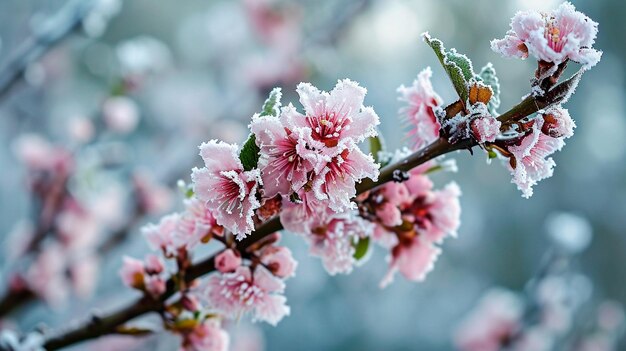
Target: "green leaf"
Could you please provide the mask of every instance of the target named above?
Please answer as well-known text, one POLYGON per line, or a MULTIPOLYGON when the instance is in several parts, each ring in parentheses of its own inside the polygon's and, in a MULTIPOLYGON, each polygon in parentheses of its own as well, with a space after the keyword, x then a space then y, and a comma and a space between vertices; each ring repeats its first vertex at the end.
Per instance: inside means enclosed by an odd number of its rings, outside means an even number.
POLYGON ((270 93, 268 99, 264 102, 260 116, 273 116, 277 117, 280 112, 282 92, 281 93, 281 88, 274 88, 270 93))
POLYGON ((380 163, 379 157, 379 153, 380 151, 384 151, 384 141, 381 135, 379 133, 379 135, 371 137, 369 137, 370 152, 374 158, 375 162, 380 163))
POLYGON ((364 238, 359 238, 359 240, 355 243, 354 248, 355 246, 355 251, 353 256, 356 260, 360 260, 364 258, 366 255, 369 249, 370 244, 370 240, 369 236, 364 238))
POLYGON ((480 80, 492 89, 493 94, 487 106, 489 110, 492 115, 497 115, 497 109, 500 105, 500 89, 499 80, 496 73, 495 69, 491 63, 487 63, 481 70, 479 74, 476 78, 480 80))
POLYGON ((254 134, 251 134, 246 141, 243 146, 239 155, 241 161, 245 171, 249 171, 257 167, 258 162, 260 155, 260 149, 256 143, 256 138, 254 134))
POLYGON ((488 157, 489 159, 493 159, 498 157, 497 153, 491 149, 489 149, 487 150, 488 154, 488 157))
POLYGON ((425 42, 433 49, 441 64, 451 80, 456 91, 462 101, 465 102, 468 97, 468 82, 474 75, 472 61, 466 56, 457 52, 456 49, 446 50, 441 40, 432 37, 427 33, 422 34, 422 35, 425 42))

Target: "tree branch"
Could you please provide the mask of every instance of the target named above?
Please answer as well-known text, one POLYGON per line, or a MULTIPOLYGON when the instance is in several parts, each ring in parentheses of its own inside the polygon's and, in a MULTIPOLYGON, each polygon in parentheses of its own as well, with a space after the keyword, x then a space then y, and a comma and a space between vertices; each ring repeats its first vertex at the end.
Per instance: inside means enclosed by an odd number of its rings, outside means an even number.
POLYGON ((28 67, 39 59, 52 48, 56 44, 64 39, 77 28, 95 5, 95 1, 91 0, 74 0, 67 3, 53 16, 42 24, 40 28, 36 28, 33 36, 21 44, 14 52, 8 60, 0 69, 0 100, 9 92, 16 83, 20 81, 28 67))
MULTIPOLYGON (((87 323, 72 330, 48 338, 44 345, 46 350, 55 350, 105 335, 116 333, 117 328, 127 321, 144 314, 160 310, 166 300, 176 293, 176 285, 171 278, 167 283, 167 290, 160 300, 152 300, 148 297, 144 297, 127 306, 104 317, 93 319, 87 323)), ((392 180, 394 171, 407 171, 437 157, 453 151, 464 149, 470 149, 478 144, 472 139, 461 140, 453 145, 444 138, 440 138, 431 144, 402 160, 381 169, 378 181, 373 181, 368 179, 357 185, 357 194, 362 194, 392 180)), ((260 225, 255 231, 237 244, 238 249, 242 251, 271 234, 283 229, 280 218, 276 217, 260 225)), ((529 97, 504 114, 500 116, 500 120, 504 122, 525 117, 547 106, 543 103, 539 103, 535 98, 529 97)), ((187 271, 184 279, 189 282, 215 270, 215 254, 191 266, 187 271)))

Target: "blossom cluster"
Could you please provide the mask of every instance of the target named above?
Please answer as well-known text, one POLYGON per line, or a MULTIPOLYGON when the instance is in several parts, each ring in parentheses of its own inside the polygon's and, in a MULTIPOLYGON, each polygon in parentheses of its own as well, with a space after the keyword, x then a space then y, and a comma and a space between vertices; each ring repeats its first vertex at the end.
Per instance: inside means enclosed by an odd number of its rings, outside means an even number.
MULTIPOLYGON (((369 257, 371 241, 388 250, 389 269, 381 282, 382 288, 392 282, 397 271, 410 281, 424 280, 441 252, 444 239, 457 236, 461 218, 460 189, 454 181, 438 189, 429 176, 437 170, 456 170, 456 165, 436 155, 407 167, 415 155, 423 155, 432 146, 447 146, 449 151, 477 146, 486 151, 490 158, 500 157, 512 174, 513 181, 527 198, 532 194, 532 187, 539 181, 552 175, 554 162, 549 156, 563 147, 565 139, 572 136, 575 123, 561 105, 565 100, 544 101, 558 81, 567 60, 580 62, 585 70, 593 65, 590 46, 595 36, 595 24, 565 4, 551 15, 542 15, 542 35, 547 31, 562 38, 550 37, 553 42, 567 42, 566 46, 551 47, 551 61, 535 47, 550 45, 516 31, 520 42, 515 47, 538 56, 539 68, 527 99, 544 108, 536 112, 498 114, 500 86, 493 65, 487 64, 476 74, 470 60, 453 49, 447 50, 440 41, 425 34, 423 39, 433 48, 450 78, 459 98, 447 106, 433 88, 430 67, 420 72, 411 86, 399 88, 400 100, 406 104, 399 111, 409 128, 410 147, 396 152, 384 150, 377 132, 379 118, 373 108, 364 106, 366 89, 351 80, 339 80, 331 92, 322 91, 308 83, 299 83, 296 89, 302 110, 291 104, 282 106, 280 89, 272 90, 261 111, 252 117, 249 136, 242 146, 211 139, 199 146, 203 165, 192 170, 192 185, 185 188, 184 210, 163 216, 158 223, 145 225, 142 230, 148 245, 162 256, 151 254, 142 261, 126 257, 121 273, 124 283, 151 298, 165 302, 164 327, 182 337, 182 350, 224 350, 229 341, 221 321, 248 315, 254 320, 275 325, 291 312, 284 295, 287 279, 294 276, 297 264, 288 248, 278 245, 282 228, 303 238, 309 245, 310 254, 320 258, 328 274, 350 273, 356 265, 369 257), (191 260, 196 248, 204 244, 218 246, 209 262, 211 274, 201 282, 191 260), (370 153, 360 149, 363 141, 370 141, 370 153)), ((501 337, 509 337, 519 324, 519 314, 499 316, 495 309, 495 330, 483 331, 501 337)), ((536 13, 517 14, 515 23, 524 23, 536 13)), ((495 41, 494 50, 506 44, 495 41)), ((505 40, 513 41, 510 32, 505 40)))

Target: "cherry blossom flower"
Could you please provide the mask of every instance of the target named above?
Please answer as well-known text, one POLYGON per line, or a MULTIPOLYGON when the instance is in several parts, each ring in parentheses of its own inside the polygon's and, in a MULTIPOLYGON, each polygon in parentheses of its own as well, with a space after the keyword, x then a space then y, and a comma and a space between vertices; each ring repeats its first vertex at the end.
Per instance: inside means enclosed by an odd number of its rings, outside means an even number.
POLYGON ((254 273, 249 266, 240 266, 234 273, 220 273, 210 276, 207 283, 206 296, 209 304, 214 308, 227 316, 236 318, 245 313, 251 313, 254 320, 264 321, 275 326, 283 317, 289 315, 290 310, 286 303, 286 298, 282 295, 285 286, 283 281, 273 276, 268 270, 261 266, 254 267, 254 273))
POLYGON ((379 124, 379 118, 372 108, 363 106, 366 89, 352 81, 345 79, 339 81, 330 93, 321 91, 308 83, 300 83, 296 88, 305 111, 305 115, 299 114, 292 105, 284 108, 282 112, 285 126, 291 130, 306 128, 310 129, 311 135, 309 142, 311 146, 318 150, 321 150, 322 154, 333 156, 342 151, 348 144, 361 142, 368 137, 377 135, 375 127, 379 124))
POLYGON ((392 282, 395 272, 398 271, 409 280, 418 281, 424 280, 427 274, 434 268, 434 264, 442 249, 435 246, 425 238, 417 236, 409 240, 405 243, 401 242, 393 248, 391 257, 389 270, 379 285, 383 288, 392 282))
POLYGON ((125 134, 129 133, 135 130, 140 120, 139 108, 135 102, 129 98, 124 96, 115 96, 107 99, 102 106, 102 114, 104 121, 109 129, 115 132, 125 134))
POLYGON ((361 150, 356 147, 352 149, 346 149, 341 153, 330 160, 320 174, 316 178, 313 183, 313 190, 317 198, 321 200, 328 200, 327 205, 336 212, 340 212, 355 207, 351 199, 356 196, 356 182, 365 178, 369 178, 375 181, 378 177, 379 164, 375 162, 372 156, 364 154, 361 150))
POLYGON ((261 171, 263 182, 263 192, 265 197, 270 198, 277 194, 288 195, 293 191, 297 191, 308 182, 307 176, 320 162, 321 156, 306 143, 305 133, 310 136, 311 131, 307 128, 297 129, 293 131, 285 127, 279 118, 268 116, 255 116, 250 126, 252 132, 256 137, 256 142, 261 150, 261 171))
POLYGON ((358 238, 371 235, 373 228, 373 224, 363 219, 359 216, 352 212, 336 213, 328 211, 329 213, 311 225, 310 233, 304 237, 310 243, 310 254, 321 258, 324 268, 331 276, 339 273, 346 274, 351 272, 356 261, 354 257, 355 250, 354 245, 358 238))
POLYGON ((158 256, 154 255, 147 255, 145 261, 141 261, 127 256, 123 257, 123 265, 120 271, 120 275, 124 284, 129 287, 139 290, 145 291, 155 299, 162 295, 166 290, 166 280, 163 273, 165 267, 164 264, 158 256))
POLYGON ((280 214, 280 219, 285 229, 291 232, 299 234, 305 234, 310 232, 310 225, 320 217, 326 210, 324 203, 315 196, 312 191, 301 191, 297 193, 299 201, 295 202, 283 197, 282 210, 280 214))
POLYGON ((65 277, 66 262, 65 258, 66 256, 62 247, 56 243, 52 243, 45 248, 28 270, 26 276, 26 281, 30 289, 45 300, 49 305, 57 307, 66 301, 69 294, 65 277))
POLYGON ((228 351, 230 339, 227 332, 220 327, 219 322, 214 319, 208 319, 203 322, 198 324, 190 331, 183 334, 183 340, 180 351, 228 351))
POLYGON ((511 22, 511 29, 503 39, 493 40, 491 44, 492 49, 505 57, 527 58, 529 54, 541 61, 549 62, 557 65, 569 59, 581 64, 585 70, 596 65, 599 61, 602 53, 592 48, 598 31, 598 24, 582 13, 577 11, 571 3, 565 1, 556 9, 549 13, 541 13, 533 11, 519 12, 514 16, 511 22))
POLYGON ((17 158, 27 167, 32 170, 39 171, 55 171, 67 174, 74 168, 74 161, 70 153, 62 147, 54 145, 47 140, 36 134, 25 134, 17 138, 13 144, 13 150, 17 158))
POLYGON ((215 261, 215 265, 218 271, 224 273, 233 272, 241 265, 242 261, 240 254, 235 250, 231 249, 227 249, 217 255, 215 261))
POLYGON ((420 149, 435 140, 439 137, 439 131, 441 127, 435 115, 435 109, 441 106, 443 101, 434 90, 430 80, 432 73, 430 66, 419 73, 416 79, 411 87, 399 86, 398 91, 401 95, 399 99, 408 104, 399 111, 411 127, 409 135, 413 144, 413 149, 420 149))
POLYGON ((235 234, 239 240, 251 233, 254 229, 253 215, 255 210, 261 205, 255 196, 261 182, 259 169, 255 169, 248 171, 244 171, 243 166, 237 155, 237 146, 212 140, 200 146, 200 153, 205 163, 205 167, 200 169, 194 168, 192 172, 192 179, 194 183, 194 190, 197 197, 206 203, 207 208, 212 211, 218 223, 235 234))
POLYGON ((495 289, 488 292, 480 301, 478 305, 460 325, 455 334, 455 342, 458 348, 463 351, 495 351, 500 350, 502 345, 513 336, 516 331, 520 326, 523 309, 522 299, 513 293, 506 290, 499 289, 495 289))
POLYGON ((459 200, 461 193, 459 187, 454 182, 449 184, 441 190, 433 190, 433 184, 427 176, 422 173, 428 168, 420 167, 411 171, 408 180, 402 183, 388 183, 379 189, 369 194, 361 203, 362 211, 369 211, 372 218, 368 217, 377 224, 372 236, 374 240, 384 247, 391 249, 389 260, 390 264, 388 272, 381 282, 381 288, 392 282, 395 273, 399 271, 405 278, 415 281, 422 281, 428 272, 432 270, 434 263, 441 251, 435 244, 440 242, 447 236, 456 236, 456 232, 460 224, 460 214, 461 210, 459 200))
POLYGON ((150 246, 154 250, 161 250, 167 258, 175 257, 178 253, 178 249, 184 245, 180 240, 177 234, 180 220, 180 215, 177 213, 173 213, 165 216, 161 218, 158 224, 150 223, 141 228, 142 233, 150 246))
POLYGON ((523 136, 518 145, 512 145, 508 149, 516 159, 515 167, 508 165, 510 171, 513 177, 511 182, 515 183, 525 198, 529 198, 533 193, 532 187, 542 180, 552 176, 555 163, 553 159, 549 156, 563 147, 564 141, 558 138, 553 138, 542 133, 541 130, 543 121, 540 119, 536 119, 530 134, 523 136))
POLYGON ((295 276, 295 273, 298 263, 293 257, 290 249, 283 246, 269 246, 264 248, 260 256, 261 261, 271 272, 271 273, 280 278, 286 278, 295 276))
POLYGON ((211 211, 207 207, 204 202, 195 197, 184 200, 185 210, 180 216, 176 233, 177 239, 179 243, 184 243, 187 250, 192 250, 198 244, 206 241, 214 235, 219 236, 223 236, 223 227, 217 224, 217 220, 211 211))
POLYGON ((144 289, 144 280, 145 272, 144 263, 140 260, 131 257, 125 256, 123 259, 123 265, 120 271, 120 275, 124 284, 124 285, 137 289, 144 289))

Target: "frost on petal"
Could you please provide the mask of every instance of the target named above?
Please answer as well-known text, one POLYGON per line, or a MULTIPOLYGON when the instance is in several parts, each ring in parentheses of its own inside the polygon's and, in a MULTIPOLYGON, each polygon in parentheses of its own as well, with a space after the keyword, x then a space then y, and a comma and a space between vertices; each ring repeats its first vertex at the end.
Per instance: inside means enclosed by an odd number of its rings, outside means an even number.
POLYGON ((274 325, 291 312, 286 304, 286 300, 282 294, 284 290, 284 283, 270 273, 262 266, 257 266, 252 274, 250 267, 240 265, 234 273, 218 273, 211 276, 208 281, 206 296, 208 301, 214 309, 232 318, 237 318, 244 313, 252 313, 254 320, 262 320, 274 325))
POLYGON ((308 83, 302 83, 298 85, 297 91, 300 96, 300 100, 305 110, 305 115, 299 115, 291 105, 282 110, 282 114, 287 116, 280 118, 288 121, 285 126, 294 131, 298 128, 307 128, 310 132, 310 145, 325 155, 331 155, 340 152, 352 143, 362 142, 367 137, 376 135, 375 126, 380 122, 373 109, 363 107, 363 101, 366 91, 356 83, 346 79, 338 82, 334 89, 329 93, 320 91, 308 83))
POLYGON ((524 59, 528 57, 528 49, 522 40, 520 39, 512 33, 505 35, 504 39, 495 39, 491 41, 491 49, 504 57, 511 58, 519 58, 524 59))
POLYGON ((516 160, 515 169, 509 163, 508 167, 513 177, 512 182, 515 183, 525 198, 529 198, 533 193, 532 187, 542 180, 552 176, 555 163, 553 159, 549 156, 563 147, 564 143, 562 139, 551 137, 541 133, 542 123, 539 119, 533 129, 532 133, 524 137, 521 141, 519 146, 516 145, 509 147, 509 151, 513 154, 516 160))
POLYGON ((518 57, 525 58, 529 53, 539 60, 552 63, 557 65, 569 59, 579 63, 586 69, 593 67, 600 59, 602 53, 592 48, 598 32, 598 24, 582 13, 577 11, 571 3, 565 1, 556 9, 550 13, 541 13, 532 11, 524 12, 519 12, 512 18, 511 29, 503 39, 491 41, 492 49, 506 57, 518 57))
POLYGON ((545 134, 553 138, 568 138, 573 136, 576 125, 569 113, 568 110, 558 106, 553 106, 541 113, 544 122, 540 130, 545 134))
POLYGON ((311 255, 321 258, 325 269, 329 274, 334 275, 339 273, 346 274, 351 272, 355 262, 354 255, 355 249, 353 243, 360 237, 366 237, 371 235, 374 229, 373 224, 363 219, 356 214, 349 212, 338 214, 329 211, 327 216, 323 217, 315 223, 311 225, 311 232, 305 237, 310 244, 310 251, 311 255))
POLYGON ((345 150, 330 161, 320 175, 314 180, 313 189, 318 199, 323 200, 328 199, 328 206, 337 212, 355 207, 351 201, 356 195, 356 183, 365 178, 369 178, 373 180, 377 180, 380 164, 376 163, 371 155, 366 155, 359 149, 355 147, 353 150, 345 150))
POLYGON ((276 276, 280 278, 286 278, 294 276, 298 264, 296 260, 294 259, 290 249, 283 246, 269 246, 263 250, 260 258, 262 263, 276 276))
POLYGON ((234 271, 241 265, 242 261, 241 257, 239 253, 232 249, 226 249, 217 255, 215 259, 215 266, 217 270, 223 273, 232 272, 234 271))
POLYGON ((223 236, 223 227, 217 224, 217 221, 213 214, 206 206, 204 202, 196 197, 184 200, 185 210, 180 216, 175 237, 177 245, 186 247, 188 251, 192 249, 197 245, 208 240, 212 235, 223 236))
POLYGON ((409 136, 412 140, 414 149, 420 149, 435 140, 439 137, 439 131, 441 127, 435 115, 435 108, 439 107, 442 103, 442 99, 434 90, 430 80, 432 73, 430 66, 419 73, 417 78, 410 87, 401 86, 397 89, 400 94, 400 100, 408 104, 399 111, 404 118, 411 128, 409 132, 409 136))
POLYGON ((315 151, 308 147, 306 135, 310 135, 310 130, 303 128, 293 131, 283 126, 279 118, 266 116, 262 117, 256 116, 249 127, 256 137, 257 144, 261 151, 260 163, 261 167, 261 176, 263 180, 263 193, 265 198, 271 198, 278 194, 288 195, 293 191, 299 190, 307 181, 307 173, 313 170, 318 161, 319 157, 315 151))
POLYGON ((175 213, 162 217, 158 224, 154 224, 150 223, 142 227, 141 231, 150 246, 154 250, 162 250, 166 256, 171 257, 176 255, 179 247, 178 242, 176 239, 176 235, 178 224, 180 219, 180 215, 175 213))
POLYGON ((479 117, 472 120, 471 125, 472 134, 478 142, 478 143, 483 144, 486 142, 493 142, 500 133, 501 122, 494 117, 490 115, 483 117, 479 117))
POLYGON ((206 203, 206 207, 211 210, 219 224, 236 234, 238 239, 241 239, 254 230, 253 216, 254 210, 261 206, 256 197, 258 188, 261 182, 259 169, 245 171, 237 155, 237 146, 211 140, 201 145, 201 155, 206 165, 203 169, 194 168, 192 172, 192 179, 194 183, 194 191, 197 197, 206 203))
POLYGON ((441 249, 435 246, 429 241, 419 237, 416 237, 407 244, 401 243, 394 247, 390 263, 390 267, 388 272, 381 282, 381 287, 385 287, 392 282, 395 272, 399 271, 406 279, 414 281, 420 281, 424 280, 427 274, 433 269, 435 261, 441 252, 441 249))

